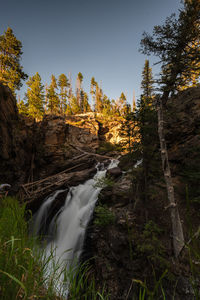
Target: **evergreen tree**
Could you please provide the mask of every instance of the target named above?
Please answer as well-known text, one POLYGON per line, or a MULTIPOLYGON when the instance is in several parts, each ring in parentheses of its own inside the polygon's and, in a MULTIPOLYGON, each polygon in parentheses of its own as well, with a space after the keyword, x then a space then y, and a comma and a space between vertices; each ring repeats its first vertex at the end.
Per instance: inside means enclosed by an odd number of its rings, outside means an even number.
POLYGON ((165 105, 168 100, 170 93, 176 92, 181 86, 185 86, 191 80, 192 76, 198 73, 199 75, 200 65, 199 66, 200 58, 199 37, 200 33, 200 0, 185 0, 183 9, 180 10, 178 19, 176 19, 174 14, 166 20, 163 26, 154 26, 153 37, 146 33, 145 32, 141 42, 143 54, 150 54, 152 53, 159 57, 162 72, 159 80, 160 88, 162 92, 162 97, 158 99, 158 130, 160 142, 162 164, 164 176, 166 184, 171 214, 172 229, 174 252, 176 258, 184 246, 184 240, 182 224, 181 223, 178 208, 175 199, 170 167, 169 163, 164 131, 163 104, 165 105))
POLYGON ((13 33, 12 28, 8 27, 6 32, 3 33, 5 34, 0 36, 0 81, 9 86, 13 93, 14 92, 22 86, 22 80, 26 80, 28 77, 23 71, 23 69, 20 63, 21 55, 23 54, 22 50, 22 46, 21 42, 17 39, 13 33))
POLYGON ((72 86, 71 73, 69 73, 69 87, 68 98, 68 102, 70 102, 72 98, 73 94, 72 90, 72 86))
POLYGON ((68 104, 66 106, 65 114, 68 115, 72 115, 73 114, 72 111, 71 106, 72 105, 68 104))
POLYGON ((95 111, 100 113, 102 110, 103 106, 102 102, 103 94, 102 90, 99 86, 97 82, 95 84, 96 91, 95 89, 95 111))
POLYGON ((137 121, 136 114, 132 112, 129 106, 127 106, 127 110, 125 116, 124 114, 124 119, 121 126, 120 131, 120 136, 125 138, 122 140, 121 145, 126 152, 127 150, 129 154, 131 154, 138 151, 138 139, 139 141, 138 132, 137 121))
POLYGON ((118 116, 119 116, 120 112, 119 114, 119 106, 115 100, 113 98, 111 102, 113 115, 118 116))
POLYGON ((30 77, 26 84, 28 85, 28 87, 26 95, 28 103, 28 111, 29 115, 39 120, 42 118, 44 111, 43 105, 44 97, 44 87, 41 82, 41 78, 38 72, 34 75, 35 76, 30 77))
POLYGON ((47 98, 48 90, 48 86, 46 82, 45 86, 45 90, 44 103, 44 112, 46 113, 47 112, 48 102, 48 96, 47 98))
POLYGON ((132 106, 132 110, 134 113, 136 109, 136 105, 135 94, 135 90, 133 93, 133 99, 132 106))
POLYGON ((141 51, 145 54, 150 54, 152 53, 159 57, 159 61, 161 64, 162 73, 158 82, 160 85, 163 92, 163 104, 167 101, 168 97, 171 92, 173 93, 181 87, 187 85, 187 81, 190 81, 193 75, 199 76, 200 66, 199 64, 200 60, 199 33, 200 27, 200 1, 195 0, 185 1, 184 6, 180 11, 178 19, 176 19, 174 14, 167 18, 163 26, 155 26, 153 32, 153 36, 146 33, 143 34, 143 38, 141 41, 141 51))
POLYGON ((108 98, 105 94, 103 97, 103 102, 102 100, 103 105, 102 114, 105 116, 111 116, 113 114, 112 109, 112 107, 110 99, 108 99, 108 98))
POLYGON ((80 107, 77 99, 75 96, 72 96, 71 103, 70 102, 71 112, 73 115, 81 113, 80 107))
POLYGON ((97 84, 94 77, 92 77, 91 80, 90 92, 92 96, 93 104, 93 109, 95 112, 95 92, 96 84, 97 84))
POLYGON ((83 92, 83 97, 82 104, 83 102, 82 112, 86 113, 87 112, 91 112, 91 108, 89 103, 89 99, 87 93, 85 92, 83 92))
POLYGON ((54 75, 52 75, 51 78, 51 82, 49 87, 47 91, 48 107, 49 111, 53 114, 58 114, 60 109, 60 103, 59 98, 56 91, 57 87, 57 83, 56 79, 54 75))
POLYGON ((81 98, 81 94, 82 86, 83 76, 81 72, 79 72, 77 76, 76 87, 76 92, 77 104, 79 105, 80 109, 81 112, 82 110, 81 111, 82 106, 82 103, 81 103, 83 99, 81 98))
POLYGON ((151 101, 152 100, 153 88, 153 83, 152 70, 149 65, 149 60, 146 59, 144 69, 142 73, 142 79, 141 86, 143 97, 145 97, 146 104, 148 104, 147 102, 151 101))
POLYGON ((28 116, 28 103, 25 104, 24 101, 19 98, 18 103, 17 101, 17 105, 19 113, 20 114, 26 116, 28 116))
POLYGON ((127 106, 126 97, 123 92, 122 92, 119 99, 119 111, 121 116, 124 116, 126 114, 127 106))
POLYGON ((58 85, 60 88, 60 113, 62 114, 64 112, 67 102, 67 87, 69 87, 69 83, 66 75, 65 74, 61 74, 58 79, 58 85))

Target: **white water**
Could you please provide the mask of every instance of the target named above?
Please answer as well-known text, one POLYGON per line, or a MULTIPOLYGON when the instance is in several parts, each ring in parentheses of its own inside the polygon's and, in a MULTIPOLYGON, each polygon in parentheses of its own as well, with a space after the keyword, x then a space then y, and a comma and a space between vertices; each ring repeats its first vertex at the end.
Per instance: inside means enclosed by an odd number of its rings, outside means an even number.
MULTIPOLYGON (((49 229, 50 233, 54 232, 54 237, 52 241, 48 243, 45 249, 45 260, 52 256, 54 258, 49 260, 46 266, 46 282, 53 277, 53 285, 56 292, 61 295, 67 297, 68 292, 67 287, 67 283, 64 279, 65 276, 63 270, 67 271, 68 269, 72 268, 73 264, 76 264, 81 254, 84 241, 85 233, 87 226, 92 214, 101 189, 94 186, 97 180, 105 177, 106 170, 100 170, 101 164, 97 164, 97 172, 93 179, 88 180, 84 184, 80 184, 79 186, 70 188, 70 189, 66 198, 65 204, 52 220, 49 229), (56 265, 58 266, 56 272, 55 269, 56 265)), ((48 211, 48 209, 55 198, 61 191, 57 191, 54 195, 48 198, 41 207, 35 218, 35 229, 39 234, 40 227, 46 216, 48 211)), ((108 169, 118 166, 118 160, 113 160, 107 168, 108 169)))

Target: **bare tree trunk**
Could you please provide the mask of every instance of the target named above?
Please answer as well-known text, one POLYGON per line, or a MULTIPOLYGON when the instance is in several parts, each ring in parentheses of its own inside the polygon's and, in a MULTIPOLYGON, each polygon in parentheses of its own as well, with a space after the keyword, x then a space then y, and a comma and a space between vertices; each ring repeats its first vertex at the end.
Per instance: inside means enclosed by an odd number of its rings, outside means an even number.
POLYGON ((175 202, 174 191, 169 163, 167 149, 164 132, 164 128, 163 123, 164 123, 163 116, 162 99, 159 98, 158 101, 157 105, 158 119, 158 131, 160 143, 161 151, 162 166, 165 180, 166 184, 167 192, 168 196, 169 204, 168 208, 170 209, 172 226, 173 242, 174 255, 177 258, 180 252, 184 246, 184 238, 182 226, 180 219, 177 203, 175 202))

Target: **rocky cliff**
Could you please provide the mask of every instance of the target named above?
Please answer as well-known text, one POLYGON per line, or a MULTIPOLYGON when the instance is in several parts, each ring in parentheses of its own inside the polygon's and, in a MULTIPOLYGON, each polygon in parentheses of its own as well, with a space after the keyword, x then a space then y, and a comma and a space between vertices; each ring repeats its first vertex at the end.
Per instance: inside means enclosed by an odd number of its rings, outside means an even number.
MULTIPOLYGON (((117 176, 110 173, 109 186, 102 191, 98 203, 100 208, 95 211, 94 218, 89 227, 83 257, 88 258, 95 257, 92 261, 92 269, 98 285, 106 284, 106 289, 112 294, 110 299, 117 300, 132 299, 135 293, 139 293, 142 282, 147 284, 149 292, 153 292, 156 283, 165 274, 162 280, 162 286, 166 294, 166 299, 172 299, 175 290, 177 300, 187 300, 194 299, 194 293, 190 281, 195 279, 195 285, 199 288, 199 277, 193 277, 188 261, 188 253, 186 248, 181 254, 177 263, 173 261, 173 249, 171 241, 171 225, 165 185, 159 160, 155 163, 157 170, 152 181, 146 203, 142 198, 143 189, 141 177, 141 166, 133 167, 133 161, 123 156, 120 165, 124 172, 118 172, 117 176)), ((79 173, 84 181, 87 177, 88 169, 93 174, 94 159, 89 163, 88 156, 82 157, 83 152, 95 153, 99 146, 106 141, 114 144, 120 140, 119 131, 119 121, 115 120, 109 121, 90 114, 69 117, 45 116, 42 122, 36 123, 31 119, 23 118, 18 115, 15 99, 7 88, 0 86, 0 159, 1 163, 0 176, 0 182, 17 183, 17 184, 44 178, 73 166, 77 162, 83 165, 80 170, 86 169, 84 173, 79 173), (73 158, 79 156, 80 158, 73 162, 73 158)), ((200 174, 199 170, 200 162, 199 156, 200 144, 200 88, 192 88, 180 93, 175 97, 169 100, 165 109, 165 130, 176 199, 178 203, 186 241, 190 240, 191 234, 198 232, 199 224, 200 193, 199 184, 200 174)), ((56 202, 52 208, 51 215, 55 214, 59 206, 63 204, 65 193, 56 202)), ((191 260, 194 272, 199 262, 194 255, 191 260)), ((82 181, 78 176, 71 176, 73 185, 73 177, 78 178, 75 185, 82 181)), ((161 290, 157 291, 161 294, 161 290)))
MULTIPOLYGON (((141 177, 141 169, 139 164, 136 168, 131 168, 130 160, 124 157, 120 166, 126 173, 113 180, 113 184, 103 190, 99 199, 99 206, 103 215, 102 222, 98 222, 99 214, 98 208, 90 228, 86 243, 91 251, 90 257, 94 257, 92 264, 97 282, 100 286, 104 283, 111 295, 109 299, 138 299, 139 290, 143 291, 146 284, 146 293, 153 295, 153 299, 162 299, 162 289, 155 290, 155 283, 161 282, 166 299, 173 299, 181 300, 198 299, 197 294, 200 288, 199 251, 199 225, 200 193, 199 184, 200 174, 199 170, 200 166, 199 150, 200 146, 200 88, 191 88, 170 99, 165 108, 165 130, 175 192, 175 196, 183 225, 186 243, 190 241, 188 245, 183 250, 178 261, 174 262, 171 234, 171 225, 166 190, 162 170, 153 180, 148 193, 148 201, 144 202, 142 195, 141 177), (191 243, 191 235, 195 237, 191 243), (110 213, 115 218, 110 218, 110 213), (125 167, 128 163, 129 168, 125 167), (192 288, 191 281, 194 284, 192 288)), ((161 169, 161 163, 156 166, 161 169)))
MULTIPOLYGON (((93 113, 65 117, 53 115, 46 115, 41 122, 35 122, 33 119, 21 116, 17 112, 16 99, 12 96, 11 91, 6 87, 0 84, 0 157, 1 161, 0 182, 6 182, 16 185, 44 178, 51 175, 66 169, 69 165, 68 161, 84 151, 91 153, 95 153, 103 139, 108 142, 119 141, 116 129, 119 125, 119 122, 115 121, 113 126, 113 121, 107 122, 106 127, 101 123, 93 113)), ((87 168, 87 159, 85 162, 87 168)))
POLYGON ((16 100, 9 89, 9 88, 4 86, 0 84, 0 167, 0 182, 4 182, 13 183, 25 179, 24 175, 31 159, 30 155, 32 147, 32 138, 33 132, 32 127, 30 131, 30 126, 24 126, 23 120, 20 120, 18 113, 16 104, 16 100))

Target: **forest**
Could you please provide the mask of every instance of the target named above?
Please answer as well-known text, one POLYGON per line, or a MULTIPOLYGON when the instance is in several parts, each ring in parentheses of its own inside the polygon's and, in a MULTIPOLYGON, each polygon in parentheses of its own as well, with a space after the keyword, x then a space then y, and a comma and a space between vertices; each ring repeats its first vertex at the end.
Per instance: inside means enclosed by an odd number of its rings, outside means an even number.
POLYGON ((146 56, 154 56, 160 67, 160 74, 154 75, 149 60, 145 58, 141 75, 141 95, 130 104, 124 91, 117 99, 111 99, 103 93, 102 84, 91 77, 89 96, 83 88, 84 76, 80 71, 77 75, 75 87, 72 86, 71 74, 51 75, 50 84, 44 83, 39 73, 29 77, 24 71, 21 62, 23 46, 10 26, 0 37, 0 208, 0 299, 52 299, 156 300, 200 300, 200 228, 199 219, 200 197, 200 160, 199 156, 200 142, 200 104, 200 0, 184 0, 177 16, 173 14, 161 25, 155 25, 151 34, 144 31, 138 50, 146 56), (26 91, 23 99, 16 95, 26 80, 26 91))

